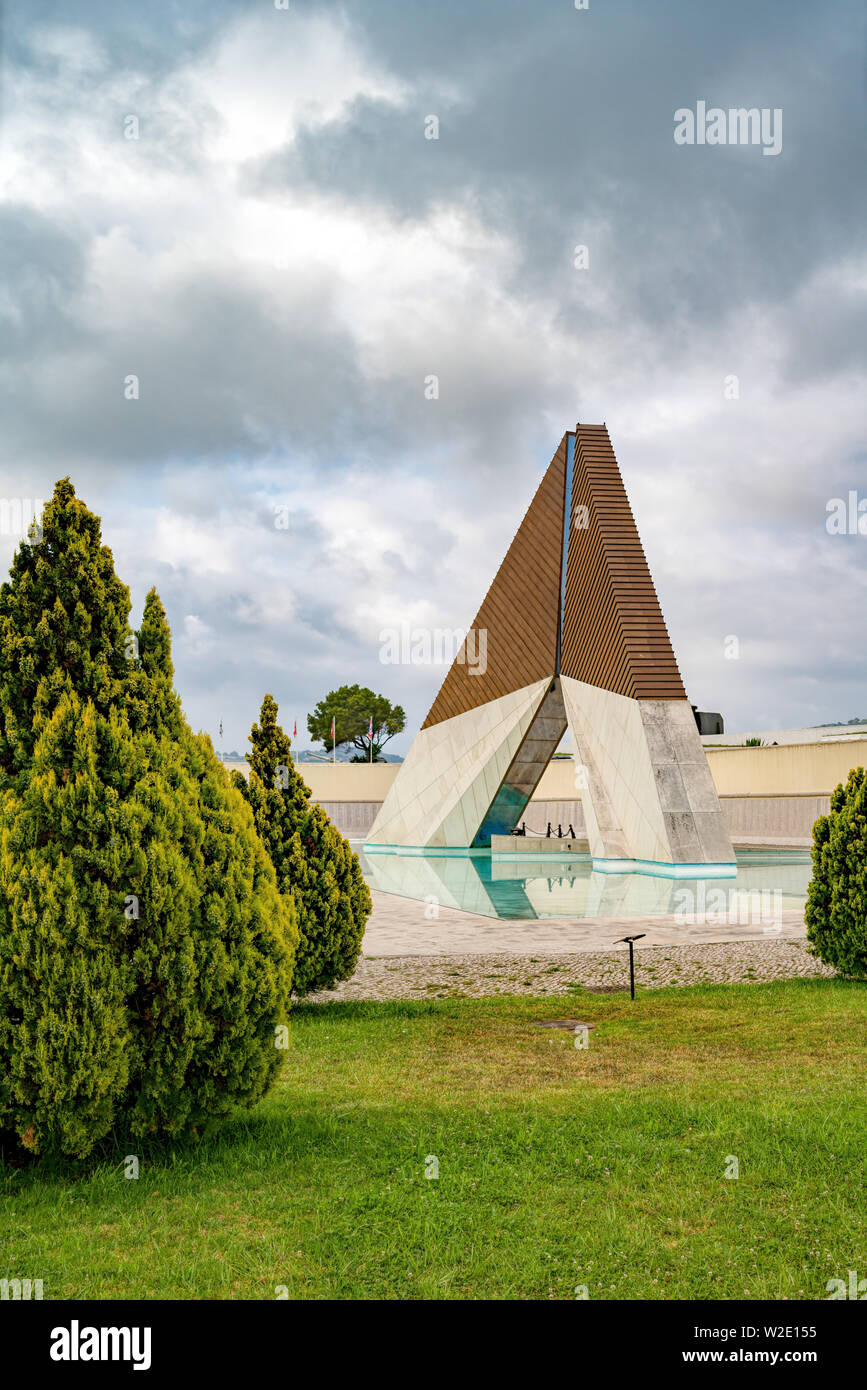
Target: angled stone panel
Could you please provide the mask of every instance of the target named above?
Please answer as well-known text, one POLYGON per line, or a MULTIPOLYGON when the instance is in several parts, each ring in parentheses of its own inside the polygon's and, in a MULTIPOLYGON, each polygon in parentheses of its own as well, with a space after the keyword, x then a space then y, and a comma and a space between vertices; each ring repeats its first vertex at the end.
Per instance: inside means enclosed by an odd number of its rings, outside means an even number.
POLYGON ((550 686, 549 678, 419 731, 389 791, 367 839, 367 847, 398 846, 421 848, 469 848, 519 749, 550 686))
POLYGON ((563 676, 561 680, 567 716, 575 750, 587 772, 587 788, 582 794, 591 853, 595 859, 635 858, 657 863, 666 859, 668 844, 637 701, 563 676))
POLYGON ((587 786, 582 795, 588 838, 595 861, 637 860, 660 865, 734 865, 735 858, 691 709, 686 700, 636 700, 565 677, 560 678, 576 757, 585 766, 587 786))
POLYGON ((686 700, 640 700, 639 705, 672 856, 676 861, 693 859, 696 864, 734 862, 735 857, 725 820, 691 708, 686 700))

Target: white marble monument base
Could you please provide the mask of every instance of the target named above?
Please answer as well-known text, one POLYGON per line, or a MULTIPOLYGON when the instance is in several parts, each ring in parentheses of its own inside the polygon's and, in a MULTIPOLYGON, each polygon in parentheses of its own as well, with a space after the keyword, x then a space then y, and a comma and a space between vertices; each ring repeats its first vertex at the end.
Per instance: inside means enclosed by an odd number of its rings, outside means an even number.
POLYGON ((666 876, 707 877, 715 865, 723 875, 736 872, 736 859, 690 704, 685 700, 634 700, 567 677, 560 677, 593 864, 604 872, 635 872, 637 863, 666 876))
MULTIPOLYGON (((365 847, 371 852, 442 854, 491 853, 491 847, 471 848, 487 838, 487 826, 508 817, 488 814, 504 787, 519 800, 531 797, 566 719, 573 741, 576 793, 582 801, 588 850, 599 872, 657 874, 663 877, 723 877, 736 873, 736 859, 690 704, 685 700, 635 700, 570 678, 553 676, 422 730, 414 741, 370 831, 365 847)), ((550 854, 529 838, 518 845, 497 847, 493 853, 550 854)))

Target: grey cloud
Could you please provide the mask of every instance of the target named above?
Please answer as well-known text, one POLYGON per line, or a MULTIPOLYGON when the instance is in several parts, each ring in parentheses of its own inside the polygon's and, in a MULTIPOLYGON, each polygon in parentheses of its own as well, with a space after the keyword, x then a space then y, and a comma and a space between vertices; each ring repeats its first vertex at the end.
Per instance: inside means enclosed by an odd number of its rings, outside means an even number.
POLYGON ((825 11, 820 29, 811 3, 733 4, 700 12, 687 0, 678 0, 661 11, 640 5, 552 13, 525 5, 436 6, 436 20, 408 6, 362 7, 354 12, 368 42, 421 86, 409 107, 360 100, 339 122, 304 131, 292 146, 249 172, 253 186, 273 190, 308 186, 348 198, 382 204, 399 216, 415 217, 448 198, 467 199, 523 251, 508 289, 516 295, 552 293, 573 311, 581 308, 581 282, 571 271, 572 245, 590 235, 593 274, 606 277, 610 310, 653 326, 658 340, 670 342, 700 316, 721 318, 746 295, 776 300, 796 289, 819 246, 825 255, 860 246, 867 204, 866 183, 846 174, 863 159, 865 112, 860 76, 863 16, 851 0, 839 0, 825 11), (784 154, 764 159, 758 149, 682 149, 673 143, 673 112, 701 97, 719 105, 784 107, 784 154), (429 110, 442 115, 439 141, 425 141, 421 123, 429 110), (435 76, 460 88, 460 100, 437 99, 435 76), (412 36, 425 31, 433 44, 423 63, 412 36))

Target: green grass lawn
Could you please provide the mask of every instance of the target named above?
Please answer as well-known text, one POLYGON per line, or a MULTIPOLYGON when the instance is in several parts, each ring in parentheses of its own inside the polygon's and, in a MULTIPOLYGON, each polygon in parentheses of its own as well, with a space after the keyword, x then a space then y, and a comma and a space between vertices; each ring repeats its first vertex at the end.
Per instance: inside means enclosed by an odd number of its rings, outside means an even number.
POLYGON ((573 1298, 579 1284, 594 1298, 827 1298, 826 1281, 854 1269, 867 1276, 865 1209, 867 987, 836 979, 776 984, 674 988, 638 996, 574 994, 564 1001, 506 998, 407 1003, 306 1005, 295 1009, 285 1078, 267 1101, 196 1147, 142 1154, 139 1180, 124 1179, 123 1157, 94 1169, 10 1167, 0 1170, 0 1276, 43 1278, 45 1298, 273 1298, 279 1285, 293 1298, 573 1298), (572 1035, 532 1027, 559 1013, 597 1024, 587 1050, 576 1049, 572 1035), (740 1178, 724 1177, 728 1155, 739 1159, 740 1178), (425 1178, 427 1156, 438 1158, 439 1178, 425 1178))

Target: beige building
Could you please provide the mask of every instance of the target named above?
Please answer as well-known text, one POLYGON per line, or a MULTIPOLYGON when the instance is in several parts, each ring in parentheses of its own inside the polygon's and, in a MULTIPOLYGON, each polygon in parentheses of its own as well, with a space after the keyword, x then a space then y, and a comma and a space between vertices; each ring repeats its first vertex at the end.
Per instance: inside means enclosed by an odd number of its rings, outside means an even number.
MULTIPOLYGON (((758 747, 716 747, 704 740, 707 758, 729 831, 736 843, 747 844, 756 839, 771 844, 777 839, 808 842, 815 817, 828 811, 830 793, 857 766, 867 766, 867 735, 837 740, 758 747)), ((363 764, 301 763, 298 768, 316 801, 321 803, 338 827, 353 839, 365 838, 401 766, 395 763, 363 764)), ((580 794, 575 787, 575 765, 571 757, 558 757, 548 764, 523 818, 529 829, 543 834, 551 822, 555 835, 559 824, 565 833, 571 823, 576 836, 585 833, 580 794)))

